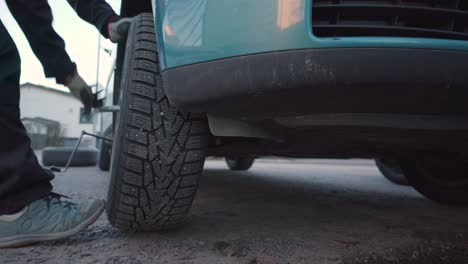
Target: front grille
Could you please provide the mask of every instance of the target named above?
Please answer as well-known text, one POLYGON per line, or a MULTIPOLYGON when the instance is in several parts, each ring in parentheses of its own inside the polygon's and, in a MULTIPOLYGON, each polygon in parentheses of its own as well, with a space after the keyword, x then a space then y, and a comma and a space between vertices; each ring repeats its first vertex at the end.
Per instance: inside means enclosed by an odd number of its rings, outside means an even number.
POLYGON ((312 24, 313 34, 318 37, 374 36, 397 37, 409 37, 466 40, 468 40, 468 0, 312 0, 312 24))

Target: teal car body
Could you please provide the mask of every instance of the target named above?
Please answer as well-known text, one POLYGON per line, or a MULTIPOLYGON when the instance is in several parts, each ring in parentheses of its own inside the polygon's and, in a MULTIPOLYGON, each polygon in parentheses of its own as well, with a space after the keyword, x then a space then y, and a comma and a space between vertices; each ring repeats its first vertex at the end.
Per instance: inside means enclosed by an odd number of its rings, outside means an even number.
MULTIPOLYGON (((152 13, 157 42, 156 49, 161 76, 166 94, 172 105, 185 111, 206 114, 214 136, 251 136, 248 131, 244 134, 235 129, 222 133, 215 129, 220 117, 255 123, 261 120, 277 130, 331 126, 387 128, 408 130, 438 131, 468 129, 465 120, 468 110, 465 106, 468 99, 468 2, 456 0, 438 1, 414 0, 209 0, 156 0, 138 1, 122 0, 122 16, 134 16, 140 13, 152 13)), ((387 142, 388 133, 384 135, 375 137, 387 142)), ((121 67, 117 66, 116 85, 121 67)), ((123 58, 123 48, 118 60, 123 58)))
MULTIPOLYGON (((156 70, 140 62, 130 66, 140 69, 145 79, 141 84, 147 90, 154 86, 167 102, 185 118, 194 117, 209 129, 210 139, 207 143, 207 155, 227 157, 231 160, 267 156, 347 158, 367 158, 387 160, 398 165, 413 186, 431 199, 451 204, 467 203, 468 109, 468 8, 468 1, 454 0, 166 0, 139 1, 123 0, 122 15, 131 17, 141 13, 153 13, 153 22, 147 14, 142 24, 149 36, 138 36, 142 59, 158 61, 157 75, 154 79, 149 73, 156 70), (156 35, 156 45, 144 38, 152 36, 156 35)), ((149 125, 153 121, 146 116, 134 115, 136 121, 149 125)), ((153 105, 147 104, 140 107, 145 113, 161 109, 153 105)), ((164 112, 156 113, 156 121, 165 116, 164 112)), ((157 121, 152 124, 159 129, 161 122, 157 121)), ((190 136, 200 137, 199 130, 190 136)))
POLYGON ((429 49, 468 51, 468 42, 463 40, 405 37, 318 37, 313 34, 311 21, 314 15, 312 9, 312 0, 170 0, 162 1, 156 0, 153 4, 162 70, 192 64, 238 56, 267 52, 304 49, 343 48, 396 48, 429 49))

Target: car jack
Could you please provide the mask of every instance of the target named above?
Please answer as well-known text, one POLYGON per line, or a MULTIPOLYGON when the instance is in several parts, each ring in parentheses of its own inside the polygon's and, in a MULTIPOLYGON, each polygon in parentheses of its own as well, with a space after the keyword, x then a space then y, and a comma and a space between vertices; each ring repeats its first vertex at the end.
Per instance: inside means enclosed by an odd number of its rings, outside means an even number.
MULTIPOLYGON (((80 136, 79 139, 75 145, 73 150, 68 159, 66 164, 64 168, 62 169, 56 166, 51 166, 49 169, 54 172, 63 173, 67 171, 70 166, 71 162, 74 158, 75 154, 81 143, 82 139, 85 135, 90 136, 111 142, 113 142, 113 139, 108 138, 94 134, 86 132, 87 131, 82 131, 80 136)), ((120 107, 118 105, 104 106, 103 105, 103 101, 98 99, 97 100, 98 95, 101 91, 93 95, 93 107, 95 107, 97 111, 102 113, 105 112, 112 112, 112 113, 120 111, 120 107)))
POLYGON ((82 139, 85 135, 94 137, 100 139, 105 140, 111 142, 113 142, 113 139, 108 138, 94 134, 86 132, 87 131, 82 131, 79 139, 76 143, 72 152, 69 157, 67 162, 64 168, 62 169, 55 166, 51 166, 49 169, 54 172, 63 173, 67 171, 76 152, 81 143, 82 139))

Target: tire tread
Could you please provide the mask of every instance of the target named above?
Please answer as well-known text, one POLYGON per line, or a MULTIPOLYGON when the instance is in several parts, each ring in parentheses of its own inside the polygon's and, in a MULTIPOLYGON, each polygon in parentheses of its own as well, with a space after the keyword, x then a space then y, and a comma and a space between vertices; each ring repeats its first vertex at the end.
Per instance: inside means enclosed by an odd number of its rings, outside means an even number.
POLYGON ((121 229, 128 230, 159 230, 173 227, 184 222, 197 190, 198 180, 203 168, 207 140, 209 136, 206 120, 201 116, 183 113, 171 106, 162 88, 162 81, 159 75, 159 67, 157 59, 155 33, 152 29, 152 16, 148 14, 143 14, 135 18, 130 32, 133 32, 133 51, 127 51, 127 56, 131 56, 131 72, 128 89, 124 95, 127 109, 126 115, 122 119, 128 122, 122 128, 121 146, 123 151, 116 153, 118 162, 115 167, 109 193, 110 203, 108 214, 111 224, 121 229))

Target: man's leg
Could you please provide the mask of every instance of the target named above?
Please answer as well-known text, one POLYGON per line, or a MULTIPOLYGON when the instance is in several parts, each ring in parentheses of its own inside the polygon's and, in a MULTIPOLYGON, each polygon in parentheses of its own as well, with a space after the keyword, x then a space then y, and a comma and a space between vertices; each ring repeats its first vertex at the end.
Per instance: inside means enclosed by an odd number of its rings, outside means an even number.
POLYGON ((19 83, 20 73, 20 58, 15 45, 2 22, 0 20, 0 90, 1 94, 0 99, 0 215, 9 213, 20 210, 28 204, 45 196, 51 191, 52 187, 50 182, 53 178, 53 174, 42 169, 38 162, 36 157, 30 146, 30 140, 21 122, 20 117, 19 103, 20 95, 19 83))
POLYGON ((39 242, 66 238, 76 234, 95 222, 102 213, 105 207, 105 202, 101 200, 96 200, 90 203, 76 204, 61 200, 62 196, 51 192, 52 187, 50 181, 54 175, 42 169, 30 147, 30 141, 20 120, 19 101, 20 58, 13 42, 0 20, 0 89, 1 93, 0 100, 0 248, 15 247, 39 242))

